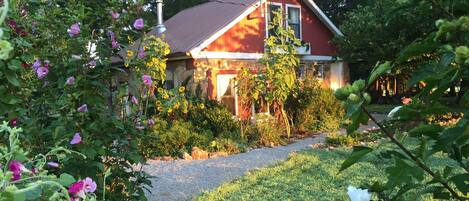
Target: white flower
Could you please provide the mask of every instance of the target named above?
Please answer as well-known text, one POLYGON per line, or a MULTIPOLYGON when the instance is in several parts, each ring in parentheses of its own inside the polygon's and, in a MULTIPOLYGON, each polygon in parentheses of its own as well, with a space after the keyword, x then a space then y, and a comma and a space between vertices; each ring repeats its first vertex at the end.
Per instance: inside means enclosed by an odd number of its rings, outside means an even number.
POLYGON ((394 108, 389 112, 390 113, 386 116, 389 118, 394 118, 394 115, 404 106, 398 106, 394 108))
POLYGON ((347 194, 348 194, 351 201, 370 201, 371 199, 371 195, 368 191, 367 189, 358 189, 352 186, 350 186, 346 189, 348 190, 347 194))

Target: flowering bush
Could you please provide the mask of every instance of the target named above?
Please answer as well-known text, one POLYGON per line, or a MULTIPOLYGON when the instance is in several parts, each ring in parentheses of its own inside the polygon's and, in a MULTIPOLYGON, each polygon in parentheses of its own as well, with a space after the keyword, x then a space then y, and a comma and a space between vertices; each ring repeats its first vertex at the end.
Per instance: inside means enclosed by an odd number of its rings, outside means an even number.
POLYGON ((36 200, 42 198, 47 198, 50 200, 75 200, 92 201, 97 199, 94 193, 97 189, 97 185, 95 181, 89 177, 78 181, 72 176, 64 172, 58 176, 53 174, 54 169, 60 168, 60 164, 54 161, 63 161, 65 155, 73 154, 82 157, 86 157, 79 153, 69 150, 63 147, 57 147, 44 154, 38 154, 32 157, 28 157, 28 152, 23 150, 20 145, 19 136, 23 129, 19 128, 13 128, 9 127, 7 121, 0 125, 0 133, 6 133, 9 139, 7 145, 0 145, 0 174, 0 198, 17 201, 22 200, 36 200))
MULTIPOLYGON (((167 52, 164 48, 157 47, 150 42, 146 50, 138 52, 136 59, 145 60, 154 58, 158 54, 160 60, 150 68, 130 61, 132 74, 113 65, 121 58, 119 52, 130 43, 128 38, 141 37, 146 30, 148 22, 144 18, 152 11, 144 8, 148 1, 134 1, 118 3, 112 0, 96 1, 77 0, 65 3, 59 0, 49 1, 15 1, 15 5, 10 7, 10 14, 7 19, 8 26, 2 28, 4 34, 0 43, 1 70, 0 75, 0 118, 10 121, 10 125, 20 125, 25 131, 23 144, 31 148, 32 155, 46 152, 49 147, 60 146, 83 154, 86 158, 73 154, 63 156, 59 164, 49 163, 60 168, 50 170, 58 174, 67 173, 80 178, 92 178, 100 188, 96 189, 97 194, 107 193, 107 200, 146 200, 142 186, 149 183, 146 174, 140 171, 130 171, 135 163, 144 163, 145 159, 138 150, 138 139, 144 136, 134 118, 127 118, 123 116, 126 105, 119 93, 130 87, 130 81, 122 83, 119 79, 121 74, 156 77, 164 72, 163 56, 159 54, 160 50, 167 52), (111 169, 114 173, 107 178, 110 182, 104 183, 105 174, 111 169)), ((81 195, 81 186, 90 180, 85 179, 76 182, 74 190, 81 195)), ((8 7, 8 1, 3 0, 4 8, 8 7)), ((151 79, 146 79, 146 84, 151 85, 151 79)), ((159 41, 156 37, 148 41, 159 41)), ((149 92, 151 87, 142 88, 149 92)))

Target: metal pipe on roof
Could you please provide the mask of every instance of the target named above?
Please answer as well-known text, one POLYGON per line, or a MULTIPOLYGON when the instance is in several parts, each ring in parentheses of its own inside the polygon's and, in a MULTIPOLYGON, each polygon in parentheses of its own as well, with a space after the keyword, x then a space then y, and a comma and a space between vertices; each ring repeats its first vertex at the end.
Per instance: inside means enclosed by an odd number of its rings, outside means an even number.
POLYGON ((164 24, 163 23, 163 0, 156 0, 157 6, 157 24, 156 29, 159 34, 161 34, 165 32, 166 30, 166 28, 164 24))

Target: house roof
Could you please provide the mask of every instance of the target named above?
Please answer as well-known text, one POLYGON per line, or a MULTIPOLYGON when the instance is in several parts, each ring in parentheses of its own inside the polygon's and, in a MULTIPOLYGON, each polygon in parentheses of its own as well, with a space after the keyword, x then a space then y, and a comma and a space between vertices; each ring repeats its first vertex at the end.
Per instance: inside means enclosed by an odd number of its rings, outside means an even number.
MULTIPOLYGON (((208 2, 194 7, 183 10, 168 20, 164 24, 167 29, 165 33, 165 41, 170 45, 171 53, 176 54, 181 53, 193 55, 197 54, 210 44, 243 19, 258 8, 264 0, 212 0, 208 2)), ((303 0, 304 2, 333 33, 337 35, 343 35, 340 31, 331 21, 312 0, 303 0)), ((156 26, 148 33, 154 35, 158 35, 156 26)), ((137 49, 138 40, 128 48, 132 49, 137 49)), ((120 55, 125 58, 125 51, 121 51, 120 55)))

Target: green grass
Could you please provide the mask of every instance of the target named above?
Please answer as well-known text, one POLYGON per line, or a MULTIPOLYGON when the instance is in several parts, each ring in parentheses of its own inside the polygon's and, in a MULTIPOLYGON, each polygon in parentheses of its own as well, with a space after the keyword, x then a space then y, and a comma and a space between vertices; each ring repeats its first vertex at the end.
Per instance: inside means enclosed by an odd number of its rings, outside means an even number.
MULTIPOLYGON (((319 200, 330 201, 339 200, 343 201, 348 199, 346 192, 346 188, 350 185, 358 187, 367 184, 371 184, 379 180, 386 183, 385 168, 388 162, 380 160, 373 156, 368 156, 361 162, 356 164, 339 174, 338 170, 343 161, 350 153, 350 149, 346 148, 339 148, 332 151, 328 151, 323 149, 316 149, 299 153, 292 156, 288 160, 270 168, 265 168, 249 173, 245 176, 231 183, 227 183, 212 191, 203 194, 194 200, 201 201, 213 201, 230 200, 235 201, 280 200, 319 200)), ((433 200, 427 196, 419 195, 416 191, 412 191, 406 194, 405 200, 411 200, 415 201, 424 200, 433 200)), ((431 162, 441 169, 448 164, 443 158, 436 158, 431 162)))
POLYGON ((387 114, 393 109, 399 105, 382 104, 373 104, 368 106, 367 105, 367 109, 371 112, 376 113, 380 113, 387 114))

